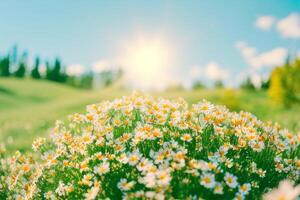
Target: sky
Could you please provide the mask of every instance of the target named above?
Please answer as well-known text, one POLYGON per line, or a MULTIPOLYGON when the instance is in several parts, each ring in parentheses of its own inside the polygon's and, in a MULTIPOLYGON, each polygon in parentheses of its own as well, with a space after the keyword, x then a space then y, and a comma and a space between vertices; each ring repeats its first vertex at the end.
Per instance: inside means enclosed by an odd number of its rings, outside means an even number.
POLYGON ((221 80, 229 86, 237 86, 245 77, 250 76, 253 82, 258 85, 261 79, 266 78, 272 68, 285 62, 287 55, 300 56, 300 0, 248 0, 230 1, 224 0, 198 1, 194 0, 184 1, 117 1, 79 0, 75 1, 67 0, 28 0, 24 1, 12 0, 0 1, 0 54, 9 51, 13 45, 17 44, 19 49, 28 51, 32 59, 38 55, 44 60, 60 57, 67 67, 67 72, 71 74, 78 74, 91 70, 97 72, 108 69, 121 68, 125 71, 125 81, 133 87, 150 88, 161 88, 174 84, 182 84, 188 87, 197 80, 209 85, 217 80, 221 80))

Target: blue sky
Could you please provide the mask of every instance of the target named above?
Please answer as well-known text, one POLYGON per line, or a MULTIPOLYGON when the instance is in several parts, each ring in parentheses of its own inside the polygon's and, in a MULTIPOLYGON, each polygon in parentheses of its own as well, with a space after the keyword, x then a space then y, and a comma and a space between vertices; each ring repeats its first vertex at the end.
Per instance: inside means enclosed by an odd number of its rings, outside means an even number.
MULTIPOLYGON (((176 51, 172 58, 173 69, 169 69, 171 78, 186 85, 190 84, 194 80, 199 79, 208 84, 217 79, 223 79, 228 85, 235 85, 240 81, 240 77, 248 75, 255 76, 262 76, 270 70, 273 63, 279 63, 280 59, 267 63, 263 60, 285 55, 285 51, 295 54, 300 51, 300 37, 298 33, 300 25, 300 0, 281 0, 199 1, 94 1, 31 0, 23 1, 12 0, 0 2, 0 22, 1 26, 0 37, 0 52, 6 52, 13 44, 18 44, 19 48, 28 50, 31 56, 39 55, 45 59, 59 56, 67 66, 82 66, 91 69, 97 62, 115 60, 122 52, 121 46, 125 43, 129 46, 134 46, 136 37, 143 35, 144 40, 156 38, 163 40, 165 46, 176 51), (258 19, 264 16, 268 16, 261 27, 255 25, 258 19), (278 27, 282 20, 286 20, 282 24, 283 30, 278 27), (244 52, 256 50, 249 55, 244 52), (271 50, 278 49, 273 55, 271 50), (272 54, 263 55, 268 52, 272 54)), ((169 76, 166 74, 156 74, 158 75, 169 76)))

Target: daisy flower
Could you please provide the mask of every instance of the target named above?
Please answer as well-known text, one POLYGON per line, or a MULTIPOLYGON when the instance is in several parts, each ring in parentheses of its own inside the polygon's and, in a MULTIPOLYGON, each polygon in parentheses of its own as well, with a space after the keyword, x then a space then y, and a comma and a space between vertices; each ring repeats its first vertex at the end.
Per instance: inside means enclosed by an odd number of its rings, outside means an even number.
POLYGON ((186 141, 184 142, 188 142, 192 141, 192 137, 191 134, 186 133, 181 136, 181 140, 186 141))
POLYGON ((225 175, 224 180, 227 185, 231 188, 236 188, 238 184, 237 179, 238 178, 233 175, 227 172, 225 175))
POLYGON ((247 183, 244 184, 239 186, 239 193, 241 193, 243 195, 247 195, 251 189, 251 184, 247 183))
POLYGON ((125 191, 131 190, 135 184, 135 183, 134 181, 128 182, 127 179, 122 178, 117 185, 120 190, 125 191))
POLYGON ((103 175, 109 172, 110 170, 110 164, 107 162, 105 162, 99 165, 94 167, 94 173, 101 175, 103 175))
POLYGON ((215 179, 215 175, 211 173, 205 173, 201 175, 200 184, 207 188, 214 188, 216 184, 215 179))

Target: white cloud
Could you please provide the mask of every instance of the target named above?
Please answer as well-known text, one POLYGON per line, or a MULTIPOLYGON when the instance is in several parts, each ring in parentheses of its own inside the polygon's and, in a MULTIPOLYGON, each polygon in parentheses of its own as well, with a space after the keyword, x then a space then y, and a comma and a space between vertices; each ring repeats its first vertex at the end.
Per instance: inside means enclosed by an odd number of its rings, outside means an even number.
POLYGON ((275 22, 275 18, 272 16, 262 16, 258 18, 255 23, 256 27, 257 27, 263 30, 270 30, 275 22))
POLYGON ((250 75, 250 79, 253 84, 255 87, 256 88, 260 88, 262 83, 262 78, 258 73, 254 73, 250 75))
MULTIPOLYGON (((263 76, 254 69, 253 68, 249 68, 249 69, 242 71, 235 76, 236 79, 236 83, 240 84, 244 83, 246 79, 250 79, 251 83, 256 87, 254 88, 260 88, 263 80, 267 80, 263 78, 263 76)), ((269 77, 270 76, 266 77, 269 78, 269 77)))
POLYGON ((92 65, 92 68, 93 72, 98 73, 105 71, 112 70, 116 68, 116 64, 111 60, 105 59, 101 59, 103 60, 100 60, 96 62, 92 65))
POLYGON ((73 76, 78 76, 84 73, 85 69, 85 67, 79 64, 75 64, 67 66, 66 71, 67 74, 73 76))
POLYGON ((238 41, 235 46, 237 47, 235 48, 238 48, 244 57, 248 58, 253 57, 256 55, 256 49, 253 47, 248 46, 248 44, 242 41, 238 41))
POLYGON ((285 48, 279 47, 277 48, 276 48, 267 52, 262 53, 256 56, 253 60, 253 65, 256 67, 266 66, 270 67, 278 65, 282 65, 285 61, 288 55, 288 51, 285 48))
POLYGON ((250 66, 259 69, 257 68, 266 67, 271 67, 279 65, 282 65, 285 61, 288 55, 288 51, 284 48, 280 47, 278 47, 266 52, 263 52, 259 54, 255 48, 251 47, 244 42, 237 42, 236 45, 237 49, 239 49, 245 60, 250 66))
POLYGON ((189 71, 189 76, 193 79, 197 78, 202 76, 203 72, 202 68, 200 67, 202 66, 195 65, 191 67, 189 71))
POLYGON ((277 28, 278 32, 283 36, 281 37, 288 38, 300 38, 300 14, 294 13, 291 14, 287 16, 288 17, 282 19, 277 22, 277 28))
POLYGON ((197 79, 206 77, 207 78, 214 81, 219 80, 224 80, 228 78, 229 77, 229 73, 227 69, 225 69, 218 64, 217 62, 212 61, 203 66, 195 65, 190 68, 189 72, 189 76, 193 79, 197 79))
POLYGON ((214 62, 209 62, 205 67, 205 74, 209 79, 214 80, 223 80, 227 78, 228 78, 229 72, 225 69, 222 68, 218 63, 214 62))

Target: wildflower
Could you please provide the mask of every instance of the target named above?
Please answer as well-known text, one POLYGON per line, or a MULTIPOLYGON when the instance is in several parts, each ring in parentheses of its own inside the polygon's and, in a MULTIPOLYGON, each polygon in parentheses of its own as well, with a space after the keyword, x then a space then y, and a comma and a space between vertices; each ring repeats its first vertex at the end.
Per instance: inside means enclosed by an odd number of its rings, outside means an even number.
POLYGON ((24 164, 21 169, 24 173, 26 173, 30 171, 30 166, 28 164, 24 164))
POLYGON ((234 200, 244 200, 245 198, 246 197, 242 194, 238 192, 238 194, 237 192, 234 198, 234 200))
POLYGON ((56 190, 55 191, 58 195, 59 196, 65 196, 74 189, 73 188, 71 185, 66 185, 61 181, 60 181, 58 186, 56 190))
POLYGON ((139 181, 140 183, 144 184, 147 188, 151 188, 155 187, 156 183, 156 181, 155 174, 153 173, 147 173, 145 176, 140 178, 139 181))
POLYGON ((249 192, 251 188, 251 184, 247 183, 244 184, 240 186, 239 187, 239 193, 243 195, 247 195, 249 192))
MULTIPOLYGON (((298 154, 300 137, 269 123, 263 123, 250 113, 242 112, 238 113, 230 112, 223 106, 215 106, 206 101, 192 106, 191 111, 185 102, 178 100, 155 99, 149 96, 134 94, 111 102, 107 101, 89 106, 87 114, 75 114, 70 117, 69 123, 57 122, 50 139, 45 146, 46 140, 39 138, 32 145, 34 151, 41 155, 41 161, 35 160, 33 156, 24 155, 19 152, 7 159, 2 159, 3 153, 0 145, 0 196, 18 199, 71 199, 82 197, 89 200, 96 199, 202 199, 193 191, 199 191, 199 195, 208 194, 211 199, 222 199, 230 197, 240 200, 252 197, 260 198, 260 194, 271 186, 272 182, 264 181, 263 177, 287 177, 294 181, 298 181, 300 177, 300 162, 298 154), (266 146, 273 151, 268 158, 260 158, 266 146), (249 183, 238 184, 238 180, 244 181, 243 174, 249 178, 249 183), (188 188, 179 192, 173 191, 183 186, 188 188), (261 162, 257 159, 268 159, 268 162, 261 162), (265 166, 271 160, 273 165, 265 166), (121 192, 114 192, 117 186, 121 192), (195 186, 195 180, 200 180, 195 186)), ((295 194, 300 186, 294 187, 290 186, 283 189, 277 189, 270 193, 271 197, 289 198, 284 192, 289 191, 295 194)))
POLYGON ((84 143, 87 144, 91 144, 95 138, 95 136, 88 132, 89 133, 84 133, 81 138, 84 143))
POLYGON ((186 133, 182 135, 181 140, 185 141, 186 142, 190 142, 192 140, 192 136, 190 134, 186 133))
POLYGON ((44 197, 45 199, 54 200, 55 198, 55 196, 53 192, 51 191, 47 191, 49 192, 44 193, 44 197))
POLYGON ((109 172, 110 168, 110 164, 107 162, 105 162, 95 167, 94 168, 94 173, 101 175, 103 175, 109 172))
POLYGON ((264 147, 264 143, 261 141, 257 142, 250 142, 250 145, 254 151, 259 152, 261 152, 262 151, 264 147))
POLYGON ((205 173, 201 175, 200 184, 207 188, 214 188, 215 184, 216 184, 215 179, 215 175, 210 173, 205 173))
POLYGON ((135 183, 134 181, 129 182, 125 179, 121 179, 118 184, 119 185, 117 185, 120 190, 125 191, 131 190, 135 183))
POLYGON ((46 139, 44 138, 38 137, 40 138, 38 138, 35 140, 34 141, 32 144, 32 148, 35 152, 36 151, 46 142, 46 139))
POLYGON ((102 152, 99 152, 95 154, 95 157, 99 160, 103 160, 104 158, 104 154, 103 156, 102 152))
POLYGON ((275 170, 278 172, 282 172, 284 168, 284 165, 282 163, 278 162, 276 163, 275 164, 275 170))
POLYGON ((83 178, 79 183, 83 185, 90 186, 92 185, 92 181, 90 180, 94 177, 93 176, 92 174, 87 174, 86 176, 85 174, 83 178))
POLYGON ((135 152, 134 152, 128 156, 128 164, 133 166, 137 164, 141 157, 141 154, 137 151, 135 152))
POLYGON ((89 160, 87 159, 83 161, 79 164, 80 171, 83 172, 81 171, 85 171, 89 170, 89 164, 88 166, 89 160))
POLYGON ((227 185, 231 188, 236 188, 238 184, 237 181, 237 177, 236 177, 233 175, 227 172, 225 175, 224 180, 227 185))
POLYGON ((265 178, 266 171, 262 169, 258 169, 257 172, 258 175, 263 178, 264 176, 265 178))
POLYGON ((92 200, 96 199, 97 196, 100 190, 99 183, 97 182, 95 182, 93 187, 89 190, 88 191, 85 195, 86 200, 92 200))
POLYGON ((138 164, 137 165, 137 169, 140 171, 146 171, 147 169, 148 168, 149 168, 151 164, 150 160, 146 158, 142 158, 138 164))
POLYGON ((168 170, 160 170, 156 172, 157 183, 159 187, 160 186, 163 187, 168 186, 171 180, 171 178, 170 174, 168 170))
POLYGON ((152 133, 152 137, 155 138, 161 138, 163 136, 162 132, 158 129, 157 128, 153 130, 152 133))
POLYGON ((178 162, 184 162, 185 158, 186 151, 178 151, 178 152, 174 154, 173 159, 178 162))
POLYGON ((280 183, 278 188, 273 190, 268 193, 266 193, 263 197, 264 200, 293 200, 297 198, 300 194, 300 185, 299 185, 295 187, 293 185, 290 181, 286 180, 285 180, 281 182, 280 183))
POLYGON ((198 108, 199 110, 200 111, 206 114, 208 114, 213 108, 214 107, 211 103, 207 102, 202 102, 204 103, 200 104, 198 108))
POLYGON ((217 194, 223 194, 223 187, 221 183, 216 183, 215 187, 214 188, 214 193, 217 194))

